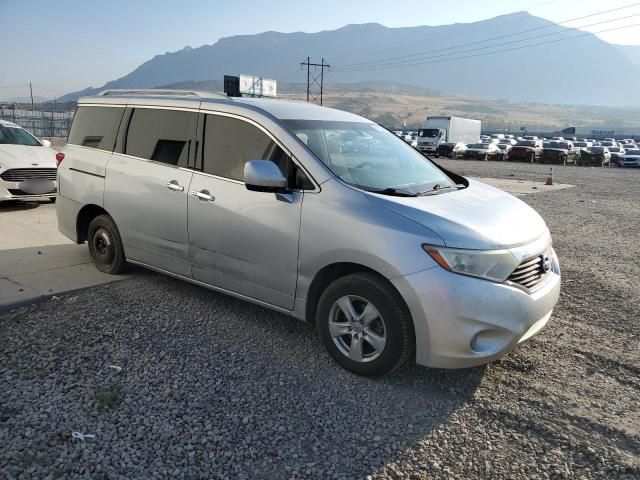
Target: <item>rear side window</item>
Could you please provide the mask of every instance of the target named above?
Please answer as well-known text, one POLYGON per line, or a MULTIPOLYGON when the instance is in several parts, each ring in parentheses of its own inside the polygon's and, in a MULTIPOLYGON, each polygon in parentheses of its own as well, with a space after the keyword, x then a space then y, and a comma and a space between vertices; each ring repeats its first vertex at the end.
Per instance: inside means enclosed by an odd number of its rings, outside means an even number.
POLYGON ((205 115, 203 159, 202 166, 203 172, 229 179, 244 181, 244 166, 247 161, 254 160, 270 160, 277 164, 284 175, 288 180, 289 187, 297 189, 313 189, 314 185, 304 173, 291 159, 285 151, 260 129, 245 121, 229 117, 214 115, 205 115))
POLYGON ((123 107, 86 107, 80 106, 76 111, 68 139, 68 143, 93 148, 109 151, 113 150, 116 136, 124 111, 123 107))
POLYGON ((124 153, 130 155, 171 165, 186 167, 191 143, 191 137, 197 114, 192 112, 137 108, 133 110, 126 136, 124 153))

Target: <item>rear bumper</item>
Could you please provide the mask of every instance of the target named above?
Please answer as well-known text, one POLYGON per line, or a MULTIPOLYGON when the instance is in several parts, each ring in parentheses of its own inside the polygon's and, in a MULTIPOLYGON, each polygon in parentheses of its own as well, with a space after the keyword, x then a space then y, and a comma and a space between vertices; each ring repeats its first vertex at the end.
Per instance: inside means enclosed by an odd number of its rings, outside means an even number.
POLYGON ((392 282, 405 299, 413 316, 416 339, 416 364, 439 368, 464 368, 484 364, 499 358, 512 350, 519 344, 539 332, 550 319, 552 311, 558 300, 560 291, 560 269, 557 258, 554 254, 552 271, 548 275, 543 285, 530 294, 517 287, 451 273, 439 267, 395 279, 392 282))

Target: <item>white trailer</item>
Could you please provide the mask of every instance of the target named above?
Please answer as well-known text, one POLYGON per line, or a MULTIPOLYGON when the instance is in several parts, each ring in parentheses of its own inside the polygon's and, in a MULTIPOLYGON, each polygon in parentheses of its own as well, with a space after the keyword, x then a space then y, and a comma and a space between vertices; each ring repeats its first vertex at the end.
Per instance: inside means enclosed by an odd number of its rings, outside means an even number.
POLYGON ((442 143, 462 143, 466 144, 479 142, 481 131, 481 121, 477 120, 457 117, 445 116, 430 116, 426 118, 423 128, 418 131, 417 149, 426 153, 435 153, 438 146, 442 143))

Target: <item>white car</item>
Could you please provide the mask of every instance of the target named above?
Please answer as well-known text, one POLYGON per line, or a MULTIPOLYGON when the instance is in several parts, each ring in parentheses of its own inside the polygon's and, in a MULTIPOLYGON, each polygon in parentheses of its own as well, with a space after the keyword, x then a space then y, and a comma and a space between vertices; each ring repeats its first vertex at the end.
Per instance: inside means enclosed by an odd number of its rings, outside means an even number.
POLYGON ((640 167, 640 149, 630 149, 632 150, 626 150, 626 154, 618 159, 618 167, 640 167))
POLYGON ((50 146, 50 141, 41 141, 20 126, 8 121, 0 120, 0 200, 29 199, 48 197, 54 200, 56 195, 57 183, 56 152, 50 146))

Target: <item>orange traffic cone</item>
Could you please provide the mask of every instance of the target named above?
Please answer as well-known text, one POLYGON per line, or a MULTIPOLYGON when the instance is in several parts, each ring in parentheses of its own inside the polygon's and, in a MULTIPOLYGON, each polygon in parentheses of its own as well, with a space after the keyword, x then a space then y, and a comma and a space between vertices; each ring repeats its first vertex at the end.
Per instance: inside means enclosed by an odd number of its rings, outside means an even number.
POLYGON ((552 167, 550 167, 550 172, 548 176, 547 177, 545 184, 547 186, 552 186, 553 184, 553 174, 552 167))

